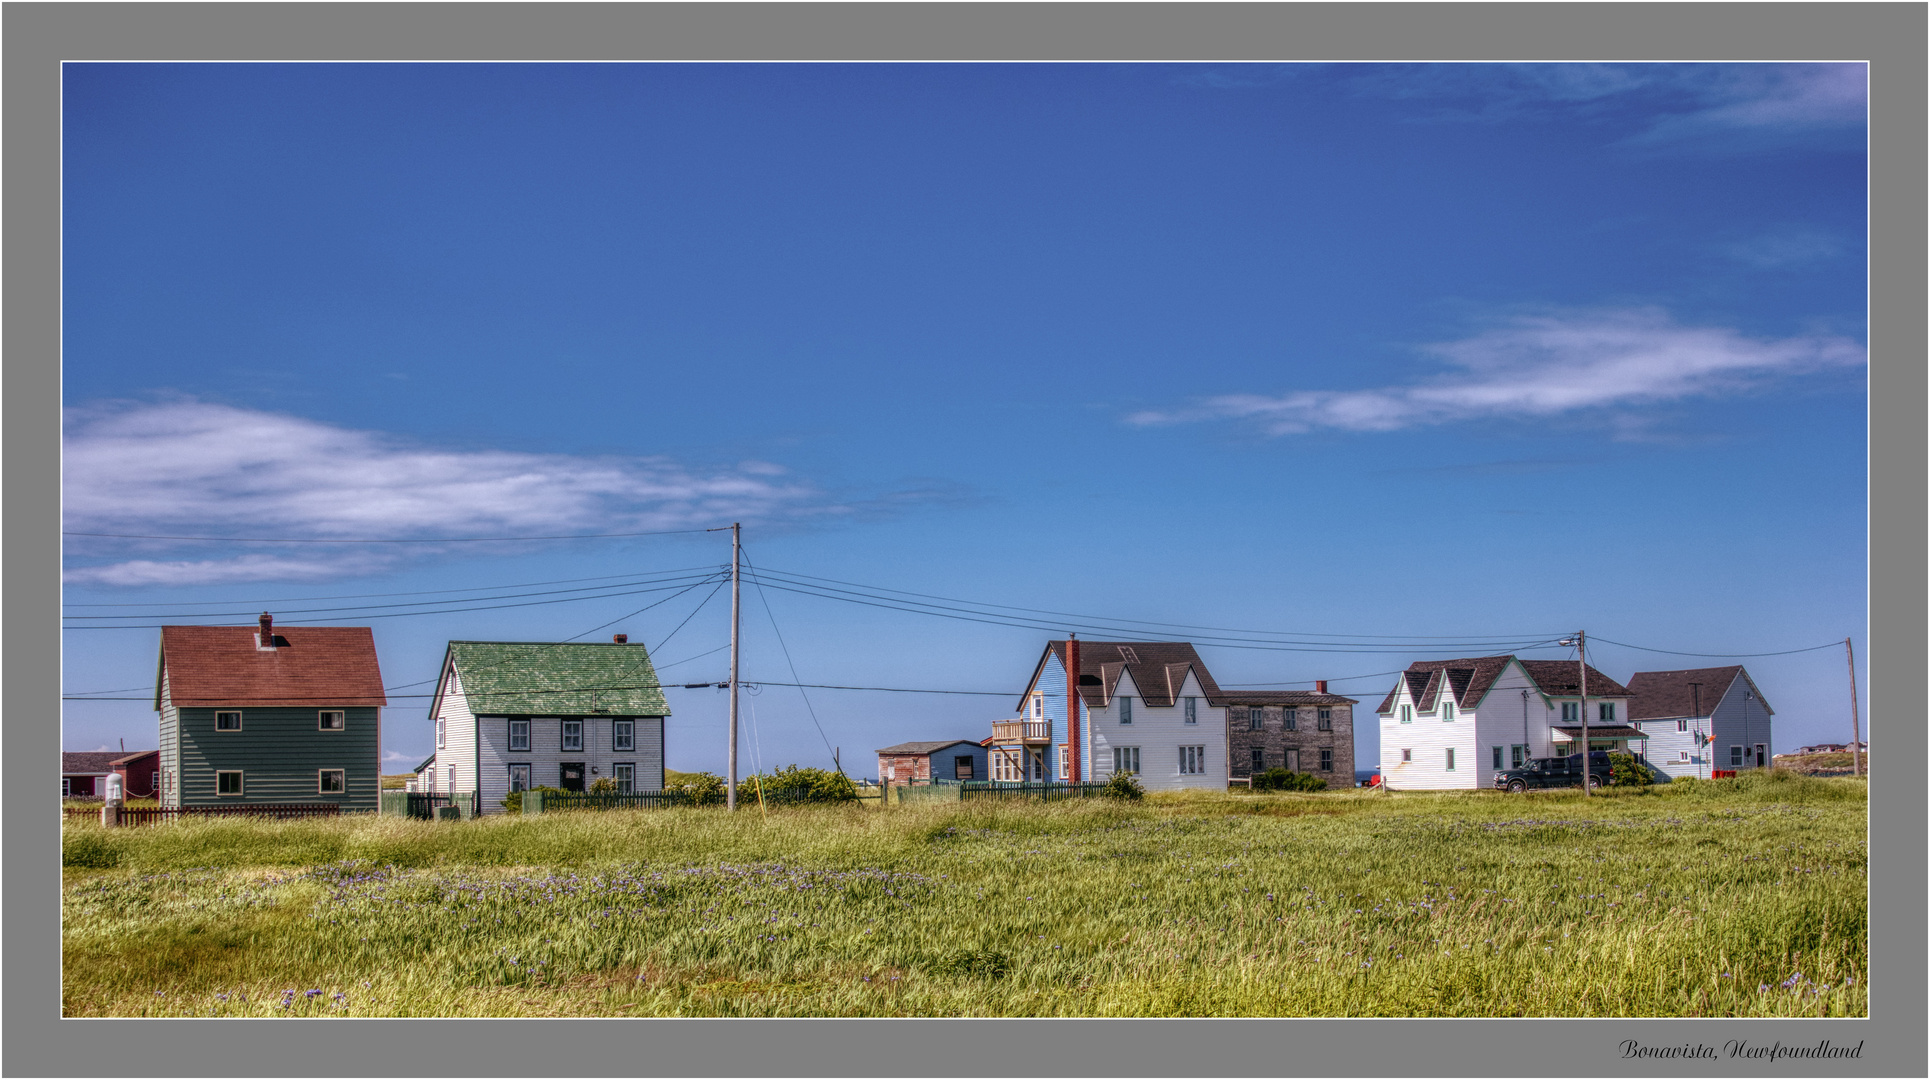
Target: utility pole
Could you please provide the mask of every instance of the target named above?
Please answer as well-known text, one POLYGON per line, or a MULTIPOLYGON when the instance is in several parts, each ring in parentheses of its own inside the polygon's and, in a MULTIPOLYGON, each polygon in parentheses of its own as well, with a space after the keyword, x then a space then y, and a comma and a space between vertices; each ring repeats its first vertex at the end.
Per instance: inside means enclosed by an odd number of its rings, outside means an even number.
POLYGON ((1577 631, 1573 638, 1560 641, 1561 645, 1572 645, 1578 649, 1578 660, 1580 680, 1580 698, 1579 709, 1581 730, 1582 786, 1585 796, 1593 795, 1589 785, 1590 767, 1589 726, 1587 712, 1587 668, 1585 654, 1585 631, 1577 631))
MULTIPOLYGON (((1699 699, 1700 682, 1691 682, 1694 714, 1694 725, 1693 740, 1696 744, 1696 756, 1698 760, 1709 757, 1709 753, 1702 739, 1699 699)), ((1700 765, 1697 769, 1697 778, 1702 778, 1700 765)))
POLYGON ((1846 637, 1845 642, 1849 671, 1852 702, 1852 719, 1853 737, 1851 747, 1853 776, 1862 776, 1861 754, 1859 749, 1860 737, 1860 724, 1854 666, 1853 647, 1850 638, 1846 637))
MULTIPOLYGON (((731 603, 728 766, 726 784, 726 810, 735 811, 737 804, 739 705, 740 612, 741 523, 734 523, 729 528, 732 534, 731 603)), ((705 531, 723 531, 722 526, 705 531)))

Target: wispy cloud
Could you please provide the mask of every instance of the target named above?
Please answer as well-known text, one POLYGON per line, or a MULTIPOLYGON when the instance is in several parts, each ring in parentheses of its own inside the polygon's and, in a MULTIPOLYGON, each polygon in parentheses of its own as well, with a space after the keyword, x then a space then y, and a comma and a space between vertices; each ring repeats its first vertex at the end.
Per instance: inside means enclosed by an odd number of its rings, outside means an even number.
POLYGON ((1791 270, 1833 260, 1847 252, 1844 240, 1836 234, 1818 228, 1803 226, 1788 226, 1767 231, 1747 239, 1723 245, 1720 250, 1724 256, 1749 267, 1766 270, 1791 270))
MULTIPOLYGON (((625 532, 701 527, 734 520, 771 522, 854 513, 855 508, 769 462, 702 467, 662 457, 609 457, 441 448, 292 416, 195 401, 75 408, 65 417, 65 526, 68 531, 343 540, 625 532)), ((67 580, 117 585, 301 580, 368 572, 407 556, 400 550, 352 545, 174 559, 153 557, 160 543, 149 543, 146 558, 71 568, 67 580)))
POLYGON ((1442 362, 1448 372, 1417 384, 1358 390, 1304 390, 1274 395, 1244 394, 1207 397, 1188 409, 1138 412, 1126 418, 1131 424, 1154 425, 1228 419, 1251 421, 1273 436, 1328 430, 1379 432, 1473 420, 1541 418, 1594 409, 1613 418, 1632 407, 1739 392, 1778 378, 1816 370, 1852 368, 1865 362, 1863 346, 1840 336, 1809 335, 1777 339, 1750 338, 1731 328, 1683 326, 1657 308, 1637 308, 1524 316, 1463 340, 1425 346, 1422 351, 1442 362))

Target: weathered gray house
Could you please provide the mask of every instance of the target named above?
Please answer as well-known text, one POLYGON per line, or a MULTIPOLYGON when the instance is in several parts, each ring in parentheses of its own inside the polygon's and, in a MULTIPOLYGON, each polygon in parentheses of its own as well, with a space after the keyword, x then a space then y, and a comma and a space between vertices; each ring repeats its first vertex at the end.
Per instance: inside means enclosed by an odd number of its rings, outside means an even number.
POLYGON ((376 810, 379 796, 380 710, 386 703, 371 630, 366 627, 274 627, 270 615, 262 614, 257 627, 163 626, 155 706, 160 715, 159 782, 162 807, 333 802, 348 810, 376 810))
POLYGON ((1710 777, 1713 770, 1737 770, 1769 767, 1771 760, 1773 710, 1741 665, 1723 667, 1635 673, 1628 683, 1630 721, 1647 736, 1646 760, 1673 776, 1710 777))
POLYGON ((1326 692, 1323 681, 1315 691, 1221 691, 1215 701, 1226 705, 1231 776, 1236 780, 1275 768, 1313 774, 1329 781, 1330 786, 1352 787, 1354 767, 1353 707, 1357 700, 1326 692))
POLYGON ((450 641, 431 707, 436 753, 419 771, 418 790, 441 793, 479 793, 478 813, 499 813, 509 792, 545 786, 578 792, 607 777, 623 793, 661 790, 664 785, 664 720, 670 712, 645 647, 617 634, 612 644, 450 641))

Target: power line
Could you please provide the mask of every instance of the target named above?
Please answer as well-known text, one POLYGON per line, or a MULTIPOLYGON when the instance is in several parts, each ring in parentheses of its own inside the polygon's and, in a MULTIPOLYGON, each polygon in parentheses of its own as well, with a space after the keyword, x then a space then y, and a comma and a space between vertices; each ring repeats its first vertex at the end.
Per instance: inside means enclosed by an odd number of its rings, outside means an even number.
POLYGON ((702 610, 706 607, 727 582, 721 578, 712 590, 682 622, 652 648, 653 652, 668 644, 670 640, 702 610))
POLYGON ((420 544, 545 541, 636 537, 701 533, 706 529, 683 529, 645 532, 509 537, 458 537, 407 539, 380 538, 338 539, 258 538, 107 533, 64 531, 63 536, 159 540, 247 543, 316 544, 420 544))
POLYGON ((1717 654, 1658 649, 1626 644, 1599 637, 1592 637, 1594 641, 1642 651, 1670 655, 1722 658, 1743 658, 1785 655, 1836 648, 1843 644, 1839 641, 1813 647, 1771 652, 1765 652, 1742 654, 1717 654))
POLYGON ((759 680, 754 683, 746 681, 744 685, 761 685, 794 686, 836 690, 958 695, 1012 697, 1012 692, 1008 690, 991 692, 953 690, 856 686, 824 684, 807 684, 778 682, 759 680))
MULTIPOLYGON (((759 598, 766 610, 776 636, 794 679, 800 677, 796 671, 794 662, 789 653, 762 584, 757 582, 755 566, 751 563, 747 553, 743 553, 744 562, 753 572, 753 583, 757 585, 759 598)), ((802 684, 797 684, 810 717, 828 751, 832 753, 835 762, 837 754, 825 734, 802 684)))
POLYGON ((676 599, 701 586, 705 581, 699 581, 676 593, 595 627, 563 639, 560 643, 567 643, 635 616, 676 599))
MULTIPOLYGON (((401 603, 285 610, 283 615, 372 611, 393 608, 466 603, 478 600, 512 599, 533 596, 588 592, 617 587, 604 585, 520 593, 506 593, 484 596, 472 596, 443 601, 422 601, 401 603)), ((144 617, 175 618, 215 618, 235 616, 252 616, 256 613, 251 610, 151 614, 101 615, 63 615, 67 620, 120 620, 144 617)), ((637 577, 621 584, 652 584, 689 579, 693 575, 672 573, 637 577)), ((699 584, 714 577, 717 571, 699 577, 699 584)))
MULTIPOLYGON (((314 600, 332 600, 490 592, 498 589, 521 588, 588 581, 606 581, 622 578, 635 578, 639 576, 668 575, 713 568, 713 563, 698 566, 578 578, 472 587, 468 588, 368 594, 345 594, 329 596, 290 597, 250 600, 238 600, 206 601, 249 605, 254 606, 314 600)), ((70 608, 91 607, 161 607, 200 602, 175 600, 160 602, 84 603, 67 603, 62 606, 70 608)))

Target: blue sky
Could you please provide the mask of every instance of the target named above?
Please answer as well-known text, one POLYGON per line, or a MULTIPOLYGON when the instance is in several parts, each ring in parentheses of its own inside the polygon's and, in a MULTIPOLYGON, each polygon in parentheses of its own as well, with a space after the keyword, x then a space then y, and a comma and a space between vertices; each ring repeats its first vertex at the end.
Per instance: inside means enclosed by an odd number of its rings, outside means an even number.
MULTIPOLYGON (((1865 105, 1861 65, 67 65, 64 108, 66 527, 70 532, 329 540, 308 545, 68 537, 65 599, 70 617, 63 679, 69 694, 151 686, 160 622, 252 622, 250 611, 375 626, 386 682, 421 694, 449 638, 546 640, 623 631, 654 646, 667 680, 724 676, 725 597, 608 587, 575 602, 382 618, 421 601, 557 589, 727 562, 724 534, 670 532, 744 521, 751 560, 769 570, 990 604, 1296 636, 1291 649, 1201 648, 1221 684, 1334 682, 1361 702, 1360 760, 1373 761, 1372 708, 1405 663, 1588 629, 1608 675, 1729 662, 1633 649, 1762 654, 1862 636, 1865 608, 1865 105), (664 536, 515 543, 347 543, 660 531, 664 536)), ((745 594, 746 679, 1005 693, 1000 697, 760 688, 746 764, 827 763, 829 743, 866 773, 873 748, 914 738, 982 737, 1020 693, 1048 633, 888 610, 776 589, 745 594)), ((1743 660, 1778 711, 1777 748, 1848 736, 1841 649, 1743 660)), ((722 692, 673 689, 668 760, 676 768, 722 768, 722 692)), ((154 713, 140 701, 67 702, 64 746, 154 745, 154 713)), ((431 745, 423 699, 398 697, 385 715, 385 753, 413 764, 431 745)))

